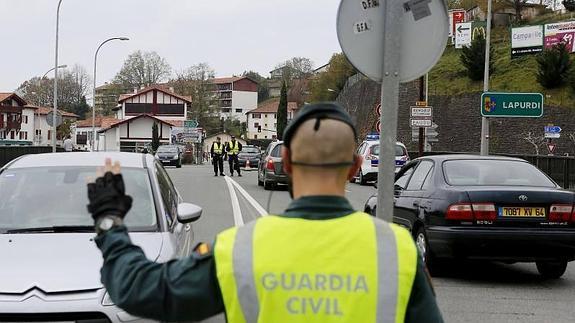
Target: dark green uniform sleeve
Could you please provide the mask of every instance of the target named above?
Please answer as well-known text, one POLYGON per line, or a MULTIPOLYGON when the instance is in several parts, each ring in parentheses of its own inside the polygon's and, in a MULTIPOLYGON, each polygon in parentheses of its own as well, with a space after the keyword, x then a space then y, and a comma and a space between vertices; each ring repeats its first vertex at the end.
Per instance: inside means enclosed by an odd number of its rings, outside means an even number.
POLYGON ((211 253, 201 256, 196 254, 180 260, 173 260, 163 264, 156 263, 147 259, 140 247, 133 245, 124 226, 120 226, 96 238, 96 243, 103 253, 104 261, 101 271, 101 279, 111 298, 115 304, 132 315, 166 321, 201 320, 215 315, 224 311, 223 301, 216 276, 215 261, 211 253))
POLYGON ((436 301, 435 294, 432 287, 430 279, 422 259, 418 253, 418 259, 417 270, 410 298, 407 309, 405 321, 407 323, 442 323, 444 322, 436 301))

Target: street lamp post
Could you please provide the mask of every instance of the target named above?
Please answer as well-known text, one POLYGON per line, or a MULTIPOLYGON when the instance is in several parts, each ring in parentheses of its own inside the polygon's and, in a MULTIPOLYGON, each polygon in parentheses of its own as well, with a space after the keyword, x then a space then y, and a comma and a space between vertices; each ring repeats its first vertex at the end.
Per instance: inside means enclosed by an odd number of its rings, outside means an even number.
POLYGON ((92 99, 93 97, 92 118, 92 134, 91 151, 94 151, 96 140, 95 120, 96 98, 96 90, 97 68, 97 59, 99 51, 102 46, 108 42, 116 40, 126 41, 130 39, 126 37, 114 37, 106 40, 101 43, 98 47, 95 53, 94 58, 93 84, 93 94, 92 99))
POLYGON ((52 139, 52 152, 55 153, 56 151, 57 123, 56 125, 57 119, 57 105, 58 97, 57 99, 58 90, 58 86, 57 82, 58 78, 58 48, 59 26, 59 19, 60 7, 63 0, 59 0, 57 8, 56 23, 56 27, 55 50, 55 63, 54 67, 55 75, 54 79, 53 104, 53 120, 52 132, 53 130, 52 139))
MULTIPOLYGON (((57 68, 52 68, 46 72, 41 78, 41 80, 49 74, 50 72, 55 70, 57 68)), ((67 68, 67 65, 60 65, 56 67, 58 68, 57 69, 67 68)))

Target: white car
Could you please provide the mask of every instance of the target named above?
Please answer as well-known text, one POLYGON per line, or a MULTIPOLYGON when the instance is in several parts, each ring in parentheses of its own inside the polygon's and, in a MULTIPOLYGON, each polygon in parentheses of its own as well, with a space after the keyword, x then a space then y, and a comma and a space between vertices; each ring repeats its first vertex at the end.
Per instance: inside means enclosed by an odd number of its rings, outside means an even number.
POLYGON ((126 220, 132 241, 142 248, 148 258, 162 263, 175 258, 188 256, 192 252, 193 231, 190 223, 200 218, 201 208, 183 201, 160 162, 149 154, 94 152, 27 155, 13 161, 0 170, 0 258, 0 322, 88 322, 93 323, 154 322, 135 317, 115 306, 100 280, 102 257, 93 240, 95 235, 92 219, 86 207, 88 201, 86 185, 88 178, 95 175, 96 167, 103 165, 106 157, 121 161, 126 191, 135 200, 126 220))
MULTIPOLYGON (((367 140, 362 143, 357 150, 357 154, 363 157, 363 163, 356 177, 351 182, 357 182, 361 185, 366 185, 369 181, 373 181, 377 180, 379 159, 379 140, 374 138, 374 140, 367 140)), ((410 160, 406 146, 399 142, 397 142, 395 152, 395 161, 396 173, 407 162, 410 160)))

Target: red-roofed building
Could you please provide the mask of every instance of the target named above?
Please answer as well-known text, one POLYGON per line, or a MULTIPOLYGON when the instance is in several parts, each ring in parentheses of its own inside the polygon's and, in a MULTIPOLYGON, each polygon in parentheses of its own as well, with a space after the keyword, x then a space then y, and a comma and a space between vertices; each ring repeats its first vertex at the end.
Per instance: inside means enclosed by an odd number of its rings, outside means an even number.
MULTIPOLYGON (((248 139, 275 139, 277 136, 277 113, 280 99, 278 98, 266 100, 266 101, 260 104, 258 108, 247 113, 247 133, 248 139)), ((297 102, 288 102, 288 121, 293 118, 298 109, 297 102)))
MULTIPOLYGON (((75 123, 75 134, 74 138, 75 144, 79 150, 90 150, 93 135, 92 120, 91 118, 84 120, 80 120, 75 123)), ((115 117, 105 116, 96 116, 94 121, 94 125, 96 133, 101 130, 108 128, 112 125, 116 123, 122 121, 115 117)))
POLYGON ((246 113, 257 108, 258 104, 258 83, 255 81, 247 77, 226 77, 224 78, 217 78, 213 79, 214 87, 214 91, 218 99, 221 117, 227 119, 237 119, 243 122, 247 122, 246 113))
POLYGON ((152 127, 155 122, 158 126, 158 131, 161 144, 169 144, 171 141, 171 130, 173 125, 169 122, 152 115, 145 114, 141 114, 137 116, 113 122, 106 127, 102 127, 98 132, 99 136, 99 143, 98 150, 103 151, 113 151, 136 152, 151 143, 152 127))
POLYGON ((24 119, 29 119, 28 112, 26 118, 23 118, 24 107, 27 105, 26 101, 14 93, 0 93, 0 145, 16 144, 20 140, 19 138, 23 120, 24 119))

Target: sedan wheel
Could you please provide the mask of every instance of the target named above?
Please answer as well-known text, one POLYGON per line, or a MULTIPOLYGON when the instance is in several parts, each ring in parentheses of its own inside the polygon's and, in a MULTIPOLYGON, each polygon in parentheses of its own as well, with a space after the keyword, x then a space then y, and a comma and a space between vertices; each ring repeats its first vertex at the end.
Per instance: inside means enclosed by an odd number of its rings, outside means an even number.
POLYGON ((535 262, 539 273, 544 277, 550 279, 557 279, 561 277, 565 273, 567 266, 567 261, 558 261, 554 262, 535 262))
POLYGON ((417 230, 415 237, 415 242, 419 252, 429 272, 432 276, 436 276, 440 275, 441 271, 441 265, 438 259, 435 258, 431 253, 428 242, 426 234, 423 226, 417 230))

